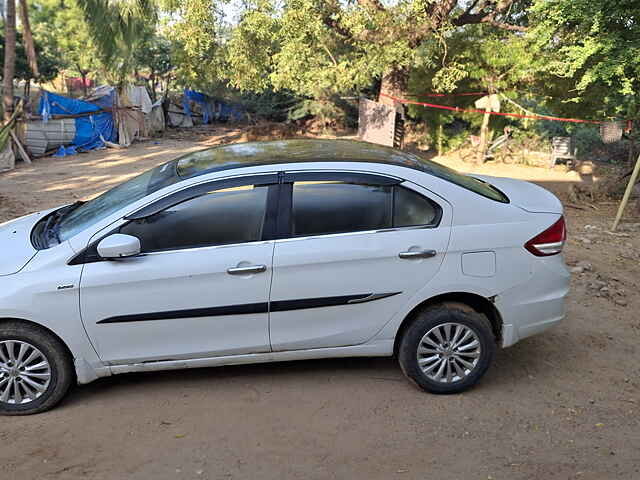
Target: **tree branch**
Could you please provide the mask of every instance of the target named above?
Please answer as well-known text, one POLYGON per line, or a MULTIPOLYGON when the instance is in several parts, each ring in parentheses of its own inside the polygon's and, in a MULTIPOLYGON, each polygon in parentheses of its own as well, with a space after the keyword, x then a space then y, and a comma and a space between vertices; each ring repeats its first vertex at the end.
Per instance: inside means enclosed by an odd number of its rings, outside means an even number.
POLYGON ((325 3, 327 13, 323 16, 322 20, 325 25, 332 30, 343 37, 348 39, 352 38, 352 33, 348 29, 343 27, 336 18, 333 17, 334 14, 338 14, 340 11, 340 7, 339 3, 334 0, 330 0, 325 3))
POLYGON ((460 26, 474 24, 487 24, 504 30, 526 32, 528 27, 507 23, 496 19, 497 15, 502 15, 507 12, 513 3, 513 0, 499 0, 488 5, 487 1, 483 0, 478 6, 478 0, 473 0, 462 14, 451 20, 451 23, 455 26, 460 26), (478 8, 476 13, 472 13, 477 6, 478 8), (494 8, 488 11, 487 10, 490 6, 494 8))
POLYGON ((492 26, 501 29, 509 31, 513 31, 524 32, 528 31, 528 27, 524 26, 510 24, 492 20, 489 21, 485 22, 482 23, 487 23, 492 26))
POLYGON ((386 9, 385 8, 382 3, 378 0, 357 0, 357 2, 360 6, 374 10, 380 11, 384 11, 386 9))

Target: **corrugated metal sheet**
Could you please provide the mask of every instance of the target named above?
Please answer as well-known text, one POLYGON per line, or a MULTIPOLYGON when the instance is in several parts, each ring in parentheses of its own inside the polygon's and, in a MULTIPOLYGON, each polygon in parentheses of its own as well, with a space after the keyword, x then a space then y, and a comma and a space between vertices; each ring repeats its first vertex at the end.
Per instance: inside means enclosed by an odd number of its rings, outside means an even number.
POLYGON ((75 119, 58 119, 54 120, 50 120, 46 123, 42 121, 27 122, 25 128, 25 142, 28 150, 34 156, 42 156, 48 151, 55 149, 60 146, 70 144, 76 135, 75 119))

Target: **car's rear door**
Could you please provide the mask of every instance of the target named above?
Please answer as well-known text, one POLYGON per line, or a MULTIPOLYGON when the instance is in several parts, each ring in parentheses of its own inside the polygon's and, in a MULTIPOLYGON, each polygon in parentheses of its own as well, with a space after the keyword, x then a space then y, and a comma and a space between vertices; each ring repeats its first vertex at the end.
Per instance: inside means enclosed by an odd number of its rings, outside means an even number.
POLYGON ((189 192, 178 196, 179 203, 168 202, 162 210, 124 224, 118 231, 141 239, 142 255, 113 261, 88 260, 83 268, 80 297, 82 318, 86 329, 101 358, 111 364, 265 352, 270 351, 268 325, 268 303, 274 243, 269 239, 272 220, 267 208, 275 185, 269 185, 269 178, 277 183, 277 175, 266 175, 258 182, 251 180, 212 186, 210 191, 189 192))
POLYGON ((451 220, 451 207, 446 201, 413 184, 377 175, 339 172, 301 172, 286 174, 282 190, 279 226, 285 237, 276 241, 270 307, 270 330, 272 349, 277 351, 355 345, 365 342, 376 334, 408 300, 436 274, 442 262, 449 240, 451 220))

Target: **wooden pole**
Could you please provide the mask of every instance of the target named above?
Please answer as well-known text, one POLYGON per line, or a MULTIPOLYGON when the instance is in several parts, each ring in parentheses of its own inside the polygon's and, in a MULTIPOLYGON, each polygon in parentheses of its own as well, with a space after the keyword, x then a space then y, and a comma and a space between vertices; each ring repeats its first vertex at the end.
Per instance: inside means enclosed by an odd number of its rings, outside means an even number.
POLYGON ((633 171, 630 179, 619 207, 611 230, 615 231, 617 227, 622 216, 624 210, 628 202, 636 182, 640 173, 640 155, 637 160, 633 171))
POLYGON ((30 157, 21 143, 12 129, 11 131, 10 129, 9 133, 19 151, 20 155, 21 156, 23 161, 28 164, 31 164, 32 162, 30 157))

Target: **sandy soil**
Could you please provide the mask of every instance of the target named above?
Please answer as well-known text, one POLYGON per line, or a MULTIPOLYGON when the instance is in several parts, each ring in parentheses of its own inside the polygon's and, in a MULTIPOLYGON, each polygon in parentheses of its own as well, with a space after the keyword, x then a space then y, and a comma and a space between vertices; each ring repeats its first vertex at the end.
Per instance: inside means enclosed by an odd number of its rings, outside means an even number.
MULTIPOLYGON (((423 394, 405 380, 393 359, 348 359, 233 367, 111 377, 74 390, 59 408, 39 416, 0 419, 0 479, 284 479, 372 478, 425 479, 640 479, 640 359, 639 235, 640 219, 626 218, 621 236, 606 233, 616 206, 598 203, 597 209, 567 209, 570 235, 565 257, 575 271, 566 322, 553 330, 500 352, 492 368, 477 388, 465 394, 445 397, 423 394)), ((127 150, 97 152, 64 159, 48 158, 0 175, 0 221, 95 194, 165 160, 238 133, 221 129, 218 137, 187 141, 168 139, 138 144, 127 150)), ((534 180, 562 195, 569 183, 581 181, 576 173, 516 166, 488 165, 474 171, 534 180)))

